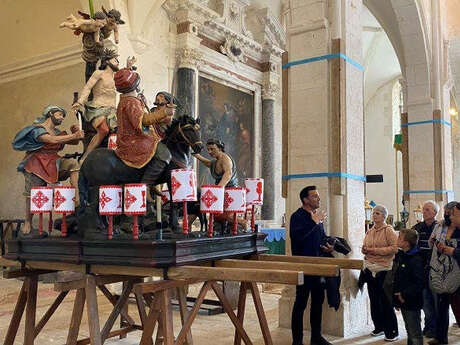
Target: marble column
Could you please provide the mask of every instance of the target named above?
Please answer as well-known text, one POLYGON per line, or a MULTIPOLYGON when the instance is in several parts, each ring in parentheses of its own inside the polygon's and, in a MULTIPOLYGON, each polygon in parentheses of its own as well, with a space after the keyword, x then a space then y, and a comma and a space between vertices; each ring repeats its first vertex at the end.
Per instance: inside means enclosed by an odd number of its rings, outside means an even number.
POLYGON ((188 115, 195 118, 196 97, 195 99, 196 91, 196 73, 194 69, 188 68, 179 68, 177 72, 177 97, 180 103, 177 113, 179 116, 184 115, 188 115))
POLYGON ((267 220, 275 220, 275 180, 274 176, 275 166, 275 109, 275 100, 272 98, 264 98, 262 104, 262 177, 266 186, 264 190, 264 204, 262 208, 262 219, 267 220))

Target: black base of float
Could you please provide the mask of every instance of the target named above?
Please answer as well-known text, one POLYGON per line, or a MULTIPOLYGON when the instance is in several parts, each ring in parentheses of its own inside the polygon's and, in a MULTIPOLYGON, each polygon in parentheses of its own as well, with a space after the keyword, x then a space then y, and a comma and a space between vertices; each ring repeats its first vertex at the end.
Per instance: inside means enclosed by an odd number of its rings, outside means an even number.
POLYGON ((156 240, 106 240, 102 241, 92 240, 82 240, 67 238, 19 239, 8 241, 7 246, 7 251, 4 257, 11 260, 24 260, 62 262, 76 264, 94 264, 151 267, 165 267, 189 264, 197 262, 239 257, 267 252, 268 248, 264 246, 264 239, 266 235, 261 233, 250 233, 248 234, 232 235, 209 238, 205 237, 199 238, 191 238, 156 240))

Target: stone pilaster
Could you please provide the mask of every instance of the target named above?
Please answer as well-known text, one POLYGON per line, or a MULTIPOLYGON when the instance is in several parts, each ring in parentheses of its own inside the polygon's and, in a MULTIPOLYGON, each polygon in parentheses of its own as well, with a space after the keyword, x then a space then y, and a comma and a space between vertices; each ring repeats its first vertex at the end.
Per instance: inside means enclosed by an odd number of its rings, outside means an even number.
MULTIPOLYGON (((362 0, 332 1, 305 0, 301 2, 286 0, 287 22, 287 48, 290 62, 325 56, 340 52, 349 59, 322 59, 289 67, 288 86, 289 97, 288 106, 288 161, 287 192, 286 214, 288 218, 300 206, 299 191, 307 185, 316 185, 322 198, 321 209, 327 210, 332 219, 326 225, 327 233, 346 238, 353 250, 349 257, 362 257, 359 248, 364 236, 364 161, 363 118, 361 50, 361 31, 360 18, 362 7, 362 0), (341 10, 329 11, 329 4, 336 6, 340 1, 341 10), (339 28, 333 34, 330 29, 336 22, 339 28)), ((356 293, 356 272, 342 271, 341 306, 336 313, 324 304, 323 321, 323 333, 341 336, 348 336, 353 333, 367 333, 371 329, 367 296, 356 293)), ((287 289, 280 300, 280 326, 289 328, 294 297, 293 289, 287 289)), ((309 329, 309 306, 304 316, 304 328, 309 329)))

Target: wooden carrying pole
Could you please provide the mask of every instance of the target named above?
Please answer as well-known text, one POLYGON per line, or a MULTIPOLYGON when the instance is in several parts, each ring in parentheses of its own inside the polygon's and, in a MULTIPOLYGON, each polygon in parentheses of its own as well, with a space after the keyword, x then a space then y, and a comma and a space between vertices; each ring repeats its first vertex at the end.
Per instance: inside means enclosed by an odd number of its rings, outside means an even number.
POLYGON ((317 257, 299 256, 276 255, 270 254, 252 255, 251 259, 259 261, 284 262, 296 263, 315 264, 323 264, 336 265, 340 267, 340 269, 354 269, 361 270, 363 265, 363 260, 358 259, 338 258, 317 257))

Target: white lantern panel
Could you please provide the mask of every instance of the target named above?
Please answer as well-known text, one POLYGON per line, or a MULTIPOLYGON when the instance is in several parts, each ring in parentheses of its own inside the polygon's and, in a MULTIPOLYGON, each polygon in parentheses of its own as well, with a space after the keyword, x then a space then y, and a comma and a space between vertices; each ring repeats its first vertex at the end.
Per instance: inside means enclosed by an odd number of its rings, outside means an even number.
POLYGON ((233 212, 244 213, 246 210, 246 192, 245 188, 239 187, 231 187, 225 188, 224 199, 224 211, 229 212, 233 212))
POLYGON ((247 192, 246 197, 246 203, 249 205, 263 205, 263 198, 264 182, 262 178, 247 178, 245 180, 246 192, 247 192))
POLYGON ((110 134, 108 138, 108 149, 116 150, 117 148, 117 136, 114 132, 113 134, 110 134))
POLYGON ((194 201, 198 200, 197 199, 196 175, 194 170, 188 169, 176 169, 171 171, 171 182, 172 202, 194 201))
POLYGON ((75 194, 76 192, 74 187, 70 186, 58 186, 54 188, 54 211, 58 213, 73 213, 75 209, 75 194))
POLYGON ((138 215, 146 213, 146 198, 147 188, 146 184, 126 184, 124 188, 124 213, 130 215, 138 215))
POLYGON ((165 204, 170 201, 170 194, 168 189, 165 189, 161 191, 161 199, 163 204, 165 204))
POLYGON ((104 185, 99 187, 99 213, 102 215, 117 215, 122 213, 122 187, 117 185, 104 185))
POLYGON ((44 187, 31 187, 30 210, 31 213, 36 213, 49 212, 53 210, 53 191, 52 187, 48 187, 44 186, 44 187))
POLYGON ((218 214, 223 213, 224 199, 224 187, 213 185, 203 185, 201 187, 200 210, 204 213, 214 213, 218 214))

